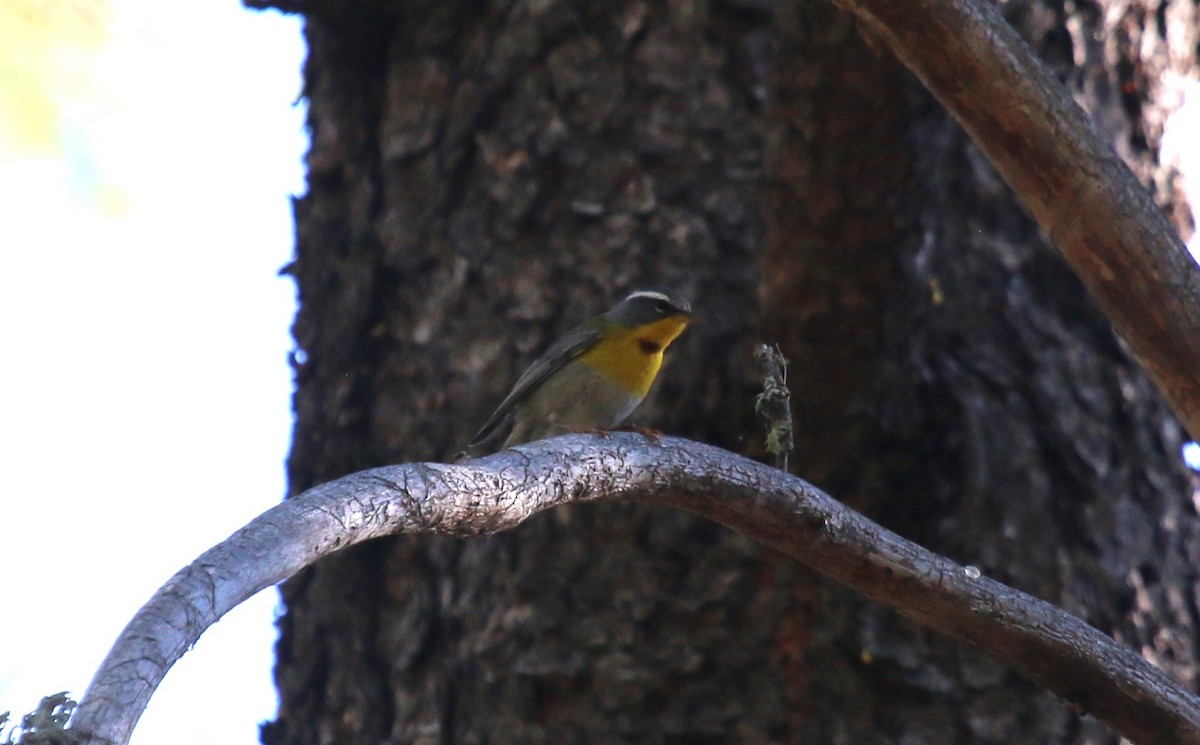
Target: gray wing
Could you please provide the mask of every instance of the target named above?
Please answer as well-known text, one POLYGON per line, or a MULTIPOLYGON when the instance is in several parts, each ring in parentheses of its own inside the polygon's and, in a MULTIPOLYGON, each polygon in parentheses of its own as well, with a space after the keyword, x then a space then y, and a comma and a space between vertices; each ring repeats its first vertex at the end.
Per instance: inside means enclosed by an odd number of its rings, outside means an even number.
POLYGON ((592 319, 568 331, 544 352, 519 378, 510 392, 467 446, 476 447, 488 439, 500 423, 548 377, 595 346, 601 336, 601 324, 597 323, 598 319, 592 319))

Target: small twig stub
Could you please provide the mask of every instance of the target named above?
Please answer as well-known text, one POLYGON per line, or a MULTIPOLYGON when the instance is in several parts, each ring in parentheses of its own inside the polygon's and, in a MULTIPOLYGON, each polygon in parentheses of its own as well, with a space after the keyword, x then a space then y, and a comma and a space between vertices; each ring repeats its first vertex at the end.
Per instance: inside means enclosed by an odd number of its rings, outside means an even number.
POLYGON ((763 392, 755 398, 755 412, 763 419, 766 429, 766 449, 775 457, 777 468, 788 471, 788 457, 794 446, 792 417, 790 407, 790 392, 787 385, 786 369, 788 364, 778 347, 760 344, 755 352, 755 359, 763 378, 763 392))

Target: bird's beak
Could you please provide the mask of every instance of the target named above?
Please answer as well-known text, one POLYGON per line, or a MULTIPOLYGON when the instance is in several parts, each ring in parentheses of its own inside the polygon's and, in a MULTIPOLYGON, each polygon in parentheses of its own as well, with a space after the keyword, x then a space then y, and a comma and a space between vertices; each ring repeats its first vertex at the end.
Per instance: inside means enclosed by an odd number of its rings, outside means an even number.
POLYGON ((689 324, 701 324, 704 322, 702 318, 690 312, 682 312, 677 315, 684 321, 689 324))

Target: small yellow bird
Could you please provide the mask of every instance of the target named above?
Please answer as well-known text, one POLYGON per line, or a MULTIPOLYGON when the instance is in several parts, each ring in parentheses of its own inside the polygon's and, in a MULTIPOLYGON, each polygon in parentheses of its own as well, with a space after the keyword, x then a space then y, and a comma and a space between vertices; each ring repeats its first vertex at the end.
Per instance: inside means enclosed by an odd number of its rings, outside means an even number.
POLYGON ((472 440, 469 447, 478 447, 491 438, 504 420, 511 415, 514 425, 503 447, 507 447, 568 432, 615 428, 627 419, 646 396, 660 368, 664 351, 684 330, 688 324, 697 321, 687 300, 669 290, 640 290, 632 293, 609 311, 584 322, 563 335, 521 375, 511 391, 472 440))

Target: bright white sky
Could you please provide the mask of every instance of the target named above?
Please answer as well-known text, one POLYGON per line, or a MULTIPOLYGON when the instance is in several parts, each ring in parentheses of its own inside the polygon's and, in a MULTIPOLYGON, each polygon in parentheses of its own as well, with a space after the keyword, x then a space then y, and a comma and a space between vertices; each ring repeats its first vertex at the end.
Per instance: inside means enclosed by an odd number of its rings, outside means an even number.
MULTIPOLYGON (((201 3, 173 0, 0 0, 0 334, 5 352, 0 390, 0 598, 0 712, 10 709, 16 722, 46 694, 67 690, 78 699, 120 628, 157 587, 194 557, 282 498, 291 424, 289 352, 295 285, 276 273, 293 255, 293 229, 289 195, 302 193, 306 136, 298 97, 304 51, 299 18, 246 11, 237 0, 201 3)), ((276 592, 271 589, 225 617, 167 677, 134 734, 134 744, 258 743, 258 722, 274 717, 276 700, 271 678, 276 592)))
MULTIPOLYGON (((6 350, 0 394, 0 593, 0 711, 11 710, 18 721, 43 695, 65 690, 78 698, 116 635, 139 606, 174 572, 282 497, 290 427, 289 328, 294 310, 294 286, 275 272, 291 258, 293 242, 289 195, 303 192, 304 110, 296 106, 304 51, 298 18, 245 11, 237 0, 201 3, 172 0, 0 0, 0 337, 6 350)), ((258 742, 258 723, 274 716, 276 701, 271 679, 276 593, 269 590, 227 616, 171 671, 133 736, 136 743, 251 745, 258 742)), ((1200 105, 1175 125, 1173 145, 1185 159, 1200 127, 1200 105)))

